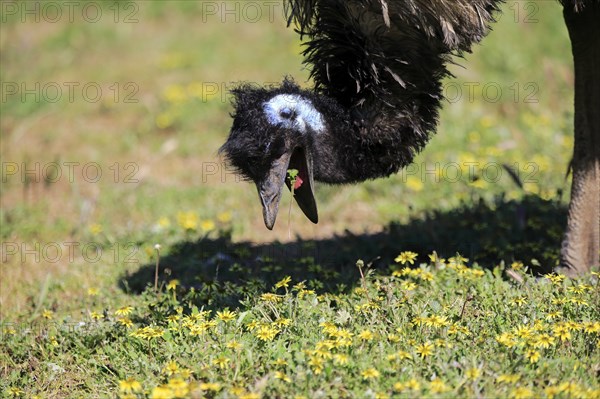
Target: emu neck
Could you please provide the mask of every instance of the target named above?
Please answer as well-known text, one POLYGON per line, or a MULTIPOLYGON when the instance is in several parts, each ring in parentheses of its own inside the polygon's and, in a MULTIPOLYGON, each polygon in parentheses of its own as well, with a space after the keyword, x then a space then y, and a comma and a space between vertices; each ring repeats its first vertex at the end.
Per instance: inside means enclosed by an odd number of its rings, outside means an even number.
POLYGON ((437 103, 428 102, 428 106, 419 106, 414 103, 407 104, 409 109, 404 110, 392 109, 380 103, 374 103, 370 106, 352 107, 348 110, 342 108, 329 98, 322 108, 327 127, 324 132, 315 136, 313 149, 315 174, 315 180, 333 184, 352 183, 388 176, 397 172, 412 161, 415 154, 423 148, 428 138, 427 132, 433 130, 437 120, 437 103))

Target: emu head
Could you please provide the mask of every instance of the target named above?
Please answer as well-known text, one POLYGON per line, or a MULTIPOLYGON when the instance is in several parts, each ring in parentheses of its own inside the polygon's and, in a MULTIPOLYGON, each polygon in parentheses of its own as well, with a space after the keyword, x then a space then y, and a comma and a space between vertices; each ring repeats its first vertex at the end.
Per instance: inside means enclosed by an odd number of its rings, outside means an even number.
POLYGON ((275 222, 284 184, 293 192, 294 198, 304 213, 313 223, 317 223, 318 217, 314 193, 313 163, 315 135, 321 133, 325 128, 323 117, 314 106, 309 93, 303 91, 292 82, 286 79, 281 87, 265 89, 244 85, 232 91, 234 98, 233 124, 228 139, 220 150, 227 160, 245 179, 253 181, 256 185, 263 210, 264 222, 267 228, 272 229, 275 222), (298 171, 295 178, 291 177, 292 170, 298 171))

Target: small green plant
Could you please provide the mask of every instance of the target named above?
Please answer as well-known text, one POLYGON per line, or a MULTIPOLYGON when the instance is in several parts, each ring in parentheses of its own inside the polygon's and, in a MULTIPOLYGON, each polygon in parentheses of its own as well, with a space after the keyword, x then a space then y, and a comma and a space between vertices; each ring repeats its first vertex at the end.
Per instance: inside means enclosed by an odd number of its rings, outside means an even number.
POLYGON ((290 186, 291 196, 288 211, 288 239, 291 239, 291 211, 293 199, 295 192, 296 184, 298 176, 299 171, 296 169, 287 169, 287 179, 289 180, 290 186))
POLYGON ((296 187, 296 184, 299 172, 297 169, 288 169, 287 172, 287 177, 290 183, 291 187, 292 196, 294 195, 294 191, 296 187))

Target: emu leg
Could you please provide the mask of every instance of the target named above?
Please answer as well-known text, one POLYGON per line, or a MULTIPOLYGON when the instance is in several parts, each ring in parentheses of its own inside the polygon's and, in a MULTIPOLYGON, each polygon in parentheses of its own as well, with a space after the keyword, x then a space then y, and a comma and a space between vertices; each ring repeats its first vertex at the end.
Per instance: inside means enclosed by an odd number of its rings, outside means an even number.
POLYGON ((573 159, 573 181, 569 206, 567 227, 561 251, 562 272, 571 275, 581 274, 600 264, 600 2, 588 0, 580 11, 576 13, 572 4, 565 2, 564 17, 571 39, 575 73, 575 114, 574 119, 575 141, 573 159))

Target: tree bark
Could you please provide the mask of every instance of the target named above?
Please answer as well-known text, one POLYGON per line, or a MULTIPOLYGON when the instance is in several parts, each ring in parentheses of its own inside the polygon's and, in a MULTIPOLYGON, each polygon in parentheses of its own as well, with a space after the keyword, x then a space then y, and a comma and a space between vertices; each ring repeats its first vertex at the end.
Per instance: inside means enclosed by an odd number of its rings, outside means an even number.
POLYGON ((600 1, 584 2, 585 6, 576 12, 572 4, 565 4, 564 17, 571 38, 575 75, 575 106, 574 127, 575 141, 573 159, 573 180, 568 215, 567 227, 561 251, 561 272, 571 275, 578 275, 589 271, 600 264, 600 1))

